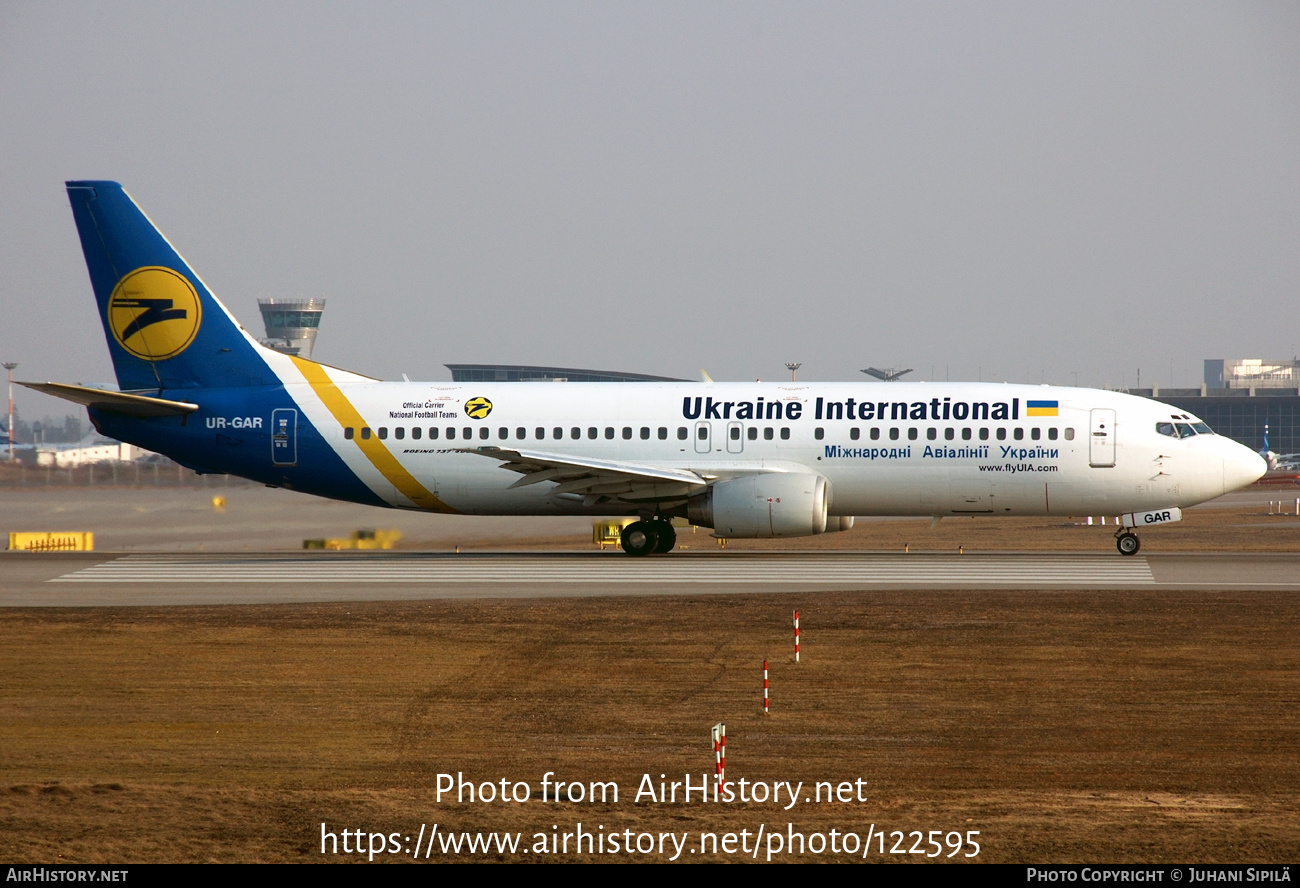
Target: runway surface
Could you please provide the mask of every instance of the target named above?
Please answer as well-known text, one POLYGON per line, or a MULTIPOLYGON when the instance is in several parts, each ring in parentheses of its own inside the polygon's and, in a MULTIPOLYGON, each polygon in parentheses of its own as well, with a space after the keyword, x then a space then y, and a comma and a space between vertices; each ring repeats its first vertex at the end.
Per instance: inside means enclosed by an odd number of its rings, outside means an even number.
POLYGON ((565 597, 882 589, 1136 589, 1160 587, 1256 589, 1300 589, 1300 554, 1162 554, 1124 558, 1114 554, 927 554, 718 553, 634 559, 617 554, 432 554, 378 552, 370 553, 293 553, 258 555, 193 555, 13 554, 0 557, 0 606, 134 606, 518 597, 565 597))

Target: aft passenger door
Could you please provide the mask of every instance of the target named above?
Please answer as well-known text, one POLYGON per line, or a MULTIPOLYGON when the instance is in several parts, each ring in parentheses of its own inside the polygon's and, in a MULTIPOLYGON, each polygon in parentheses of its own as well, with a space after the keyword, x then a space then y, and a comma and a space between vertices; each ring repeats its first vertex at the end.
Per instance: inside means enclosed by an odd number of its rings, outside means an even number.
POLYGON ((1113 467, 1115 463, 1115 410, 1099 408, 1091 410, 1091 423, 1089 439, 1089 458, 1091 467, 1113 467))

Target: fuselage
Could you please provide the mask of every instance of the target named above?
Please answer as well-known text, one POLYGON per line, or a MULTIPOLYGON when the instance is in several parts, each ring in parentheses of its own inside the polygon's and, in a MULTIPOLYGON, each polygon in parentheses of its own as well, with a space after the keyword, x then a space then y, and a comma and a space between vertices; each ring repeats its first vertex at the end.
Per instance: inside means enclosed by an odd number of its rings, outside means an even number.
MULTIPOLYGON (((609 498, 556 495, 557 481, 515 486, 520 476, 482 453, 483 448, 538 451, 558 457, 684 470, 712 482, 760 473, 811 472, 827 479, 829 515, 1059 515, 1114 514, 1201 503, 1254 480, 1264 471, 1259 456, 1169 405, 1120 393, 1088 389, 977 383, 520 383, 488 384, 371 382, 326 369, 331 379, 185 393, 201 409, 186 418, 133 419, 111 414, 96 416, 105 433, 159 451, 202 471, 227 472, 310 493, 386 506, 487 515, 636 514, 648 505, 609 498)), ((275 361, 278 376, 300 376, 303 362, 275 361)))

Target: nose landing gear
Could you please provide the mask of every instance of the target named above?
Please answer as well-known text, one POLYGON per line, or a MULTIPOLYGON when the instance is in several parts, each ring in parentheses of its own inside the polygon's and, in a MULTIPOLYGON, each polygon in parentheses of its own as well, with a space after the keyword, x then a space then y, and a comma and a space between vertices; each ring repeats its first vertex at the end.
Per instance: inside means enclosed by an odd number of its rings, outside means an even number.
POLYGON ((1117 532, 1115 536, 1117 549, 1121 555, 1127 556, 1131 556, 1137 553, 1140 548, 1140 541, 1138 537, 1126 528, 1117 532))

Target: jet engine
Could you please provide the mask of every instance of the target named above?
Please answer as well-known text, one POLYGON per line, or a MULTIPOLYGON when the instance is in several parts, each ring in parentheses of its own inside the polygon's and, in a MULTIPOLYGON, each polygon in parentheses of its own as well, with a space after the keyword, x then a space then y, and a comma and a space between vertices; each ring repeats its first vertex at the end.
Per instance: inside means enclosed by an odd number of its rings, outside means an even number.
POLYGON ((706 491, 688 499, 687 518, 694 524, 713 528, 718 536, 732 538, 761 538, 821 534, 827 529, 828 481, 820 475, 801 473, 772 473, 746 476, 716 483, 706 491))

